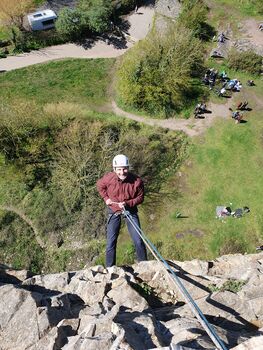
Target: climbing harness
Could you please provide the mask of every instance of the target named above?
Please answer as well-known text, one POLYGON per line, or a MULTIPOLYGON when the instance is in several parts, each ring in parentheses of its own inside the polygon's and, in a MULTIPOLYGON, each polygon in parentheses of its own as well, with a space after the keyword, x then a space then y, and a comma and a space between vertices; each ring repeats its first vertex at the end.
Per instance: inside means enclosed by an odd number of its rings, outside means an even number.
POLYGON ((160 262, 165 269, 169 276, 176 285, 190 307, 192 311, 203 327, 215 345, 218 350, 228 350, 224 344, 208 321, 183 284, 176 274, 171 268, 166 261, 158 251, 154 245, 146 236, 141 229, 133 220, 129 212, 125 208, 122 212, 124 216, 129 221, 148 248, 157 261, 160 262))

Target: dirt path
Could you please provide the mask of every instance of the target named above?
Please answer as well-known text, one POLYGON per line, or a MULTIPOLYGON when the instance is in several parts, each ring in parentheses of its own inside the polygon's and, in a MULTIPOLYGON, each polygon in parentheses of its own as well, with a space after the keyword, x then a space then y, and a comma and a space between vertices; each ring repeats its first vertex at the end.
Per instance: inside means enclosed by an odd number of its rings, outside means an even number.
POLYGON ((4 70, 8 71, 24 67, 35 64, 42 63, 53 60, 68 58, 107 58, 120 56, 128 49, 133 46, 135 42, 144 38, 147 34, 153 21, 154 11, 154 7, 151 5, 139 7, 137 14, 131 14, 127 19, 130 25, 127 38, 126 47, 122 48, 118 48, 112 44, 108 45, 104 42, 99 40, 95 42, 95 45, 89 48, 84 48, 83 46, 75 44, 70 44, 58 45, 49 47, 28 53, 22 54, 15 56, 9 56, 6 58, 0 59, 0 70, 4 70))
POLYGON ((262 23, 262 21, 260 21, 253 19, 248 19, 244 21, 244 27, 243 25, 245 37, 248 39, 255 48, 257 52, 263 56, 263 31, 260 31, 258 28, 260 23, 262 23))
POLYGON ((186 133, 190 137, 196 136, 202 134, 207 128, 211 126, 216 118, 221 118, 228 119, 230 114, 229 108, 233 102, 229 98, 225 104, 214 104, 212 103, 208 104, 208 109, 212 111, 212 113, 204 115, 204 119, 196 119, 192 118, 188 119, 176 119, 172 118, 166 119, 154 119, 136 115, 132 113, 127 112, 121 109, 116 105, 115 101, 112 101, 112 109, 115 114, 123 117, 147 124, 147 125, 156 126, 173 130, 182 131, 186 133))

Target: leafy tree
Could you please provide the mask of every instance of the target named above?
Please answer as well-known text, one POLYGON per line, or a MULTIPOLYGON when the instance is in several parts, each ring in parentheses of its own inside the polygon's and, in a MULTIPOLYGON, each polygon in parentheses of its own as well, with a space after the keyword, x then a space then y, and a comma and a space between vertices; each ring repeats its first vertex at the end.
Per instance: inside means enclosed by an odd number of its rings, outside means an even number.
POLYGON ((203 57, 201 44, 199 40, 193 37, 192 31, 173 26, 162 38, 156 33, 144 41, 141 42, 126 54, 119 68, 118 75, 117 89, 119 96, 124 103, 134 107, 143 109, 151 113, 168 116, 173 113, 174 110, 178 110, 188 103, 190 98, 196 94, 196 89, 193 78, 199 75, 202 70, 203 57))
POLYGON ((112 16, 114 8, 112 3, 108 0, 80 0, 79 7, 80 10, 87 16, 90 29, 93 31, 100 33, 108 30, 110 26, 110 17, 112 16))
POLYGON ((88 23, 88 19, 86 15, 79 8, 75 9, 63 8, 59 13, 59 15, 55 25, 58 32, 61 35, 67 39, 72 40, 78 39, 83 33, 83 32, 87 31, 89 27, 88 23))
POLYGON ((0 19, 4 22, 6 26, 10 27, 15 26, 19 28, 20 30, 23 29, 23 18, 27 13, 31 11, 35 8, 35 4, 34 0, 1 0, 0 3, 0 19))
MULTIPOLYGON (((114 155, 121 152, 127 154, 133 161, 134 171, 139 173, 145 181, 148 194, 156 199, 160 194, 165 179, 174 172, 182 157, 185 142, 184 135, 162 129, 153 129, 131 121, 117 120, 107 115, 99 115, 95 113, 84 118, 73 109, 63 114, 49 113, 35 104, 15 101, 12 107, 3 105, 0 111, 0 170, 2 175, 0 186, 0 237, 0 256, 5 254, 5 260, 20 267, 30 266, 39 269, 53 261, 47 249, 38 247, 37 236, 48 240, 53 235, 60 235, 68 241, 79 242, 90 242, 94 238, 104 237, 105 226, 105 217, 97 212, 104 212, 105 206, 96 189, 96 180, 111 169, 111 161, 114 155), (31 247, 36 254, 27 255, 31 247)), ((150 209, 154 204, 151 200, 150 209)))
POLYGON ((207 22, 208 8, 203 0, 185 0, 183 3, 182 11, 178 19, 178 24, 182 26, 191 30, 195 36, 203 40, 207 40, 213 37, 216 33, 213 27, 211 27, 207 22))

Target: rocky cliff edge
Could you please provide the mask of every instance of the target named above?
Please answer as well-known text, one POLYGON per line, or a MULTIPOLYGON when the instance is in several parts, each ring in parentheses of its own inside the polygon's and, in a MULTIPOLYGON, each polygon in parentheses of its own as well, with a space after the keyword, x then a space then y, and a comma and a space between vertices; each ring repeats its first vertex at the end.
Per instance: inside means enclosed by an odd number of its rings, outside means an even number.
MULTIPOLYGON (((77 271, 33 276, 27 271, 18 271, 0 264, 0 350, 85 350, 101 350, 192 349, 215 349, 215 347, 197 320, 160 263, 153 261, 148 261, 130 266, 114 267, 105 270, 103 266, 97 266, 77 271)), ((263 253, 248 255, 228 255, 209 262, 197 260, 183 262, 173 261, 169 263, 228 349, 243 350, 256 350, 263 349, 263 253)))

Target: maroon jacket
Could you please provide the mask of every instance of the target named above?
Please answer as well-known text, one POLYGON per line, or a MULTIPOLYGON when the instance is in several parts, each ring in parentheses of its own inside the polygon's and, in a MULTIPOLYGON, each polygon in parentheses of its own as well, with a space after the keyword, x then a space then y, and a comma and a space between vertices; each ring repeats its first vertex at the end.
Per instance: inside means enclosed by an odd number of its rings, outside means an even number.
MULTIPOLYGON (((143 203, 144 197, 144 187, 142 179, 138 176, 129 172, 125 180, 120 180, 114 171, 109 173, 105 174, 102 178, 97 181, 97 188, 100 195, 105 201, 110 198, 113 202, 126 202, 126 209, 132 208, 137 211, 136 205, 143 203)), ((113 204, 109 207, 115 212, 120 211, 120 208, 116 205, 113 204)))

